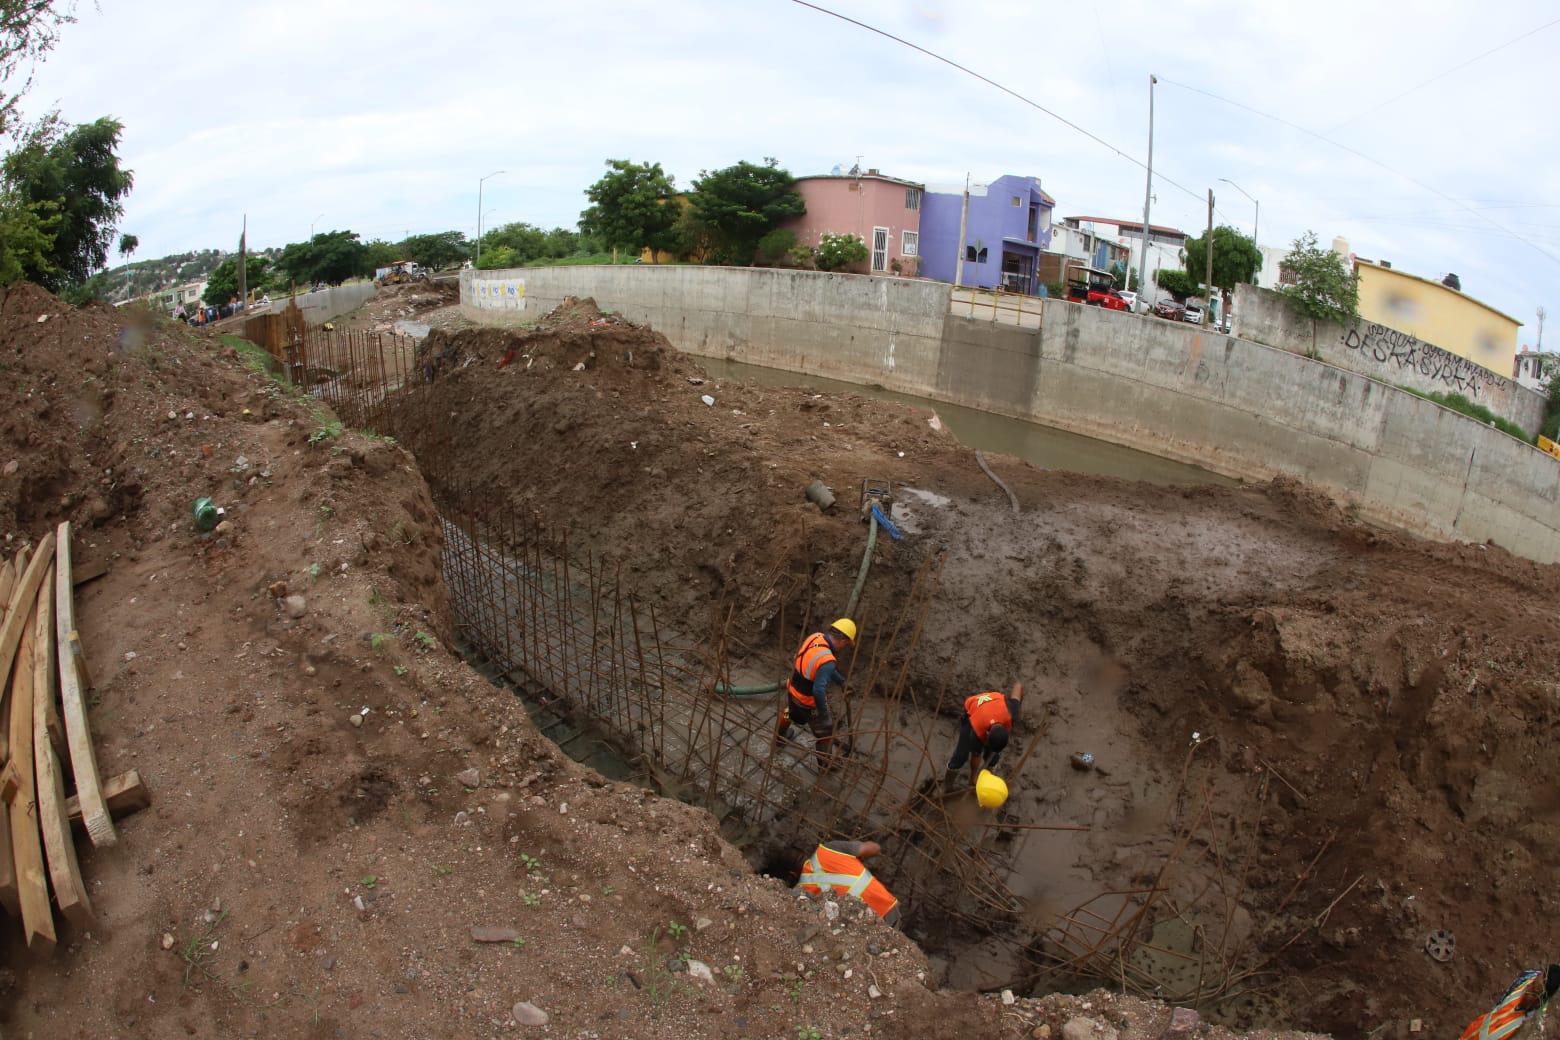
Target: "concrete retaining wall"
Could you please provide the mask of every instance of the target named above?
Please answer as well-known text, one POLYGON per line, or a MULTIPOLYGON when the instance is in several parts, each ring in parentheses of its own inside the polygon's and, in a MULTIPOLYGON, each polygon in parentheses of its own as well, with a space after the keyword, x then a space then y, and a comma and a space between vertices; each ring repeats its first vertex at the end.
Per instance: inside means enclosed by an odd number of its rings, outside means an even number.
POLYGON ((684 351, 884 387, 1079 432, 1239 477, 1297 476, 1355 504, 1369 518, 1432 536, 1493 541, 1540 562, 1560 562, 1560 460, 1469 418, 1369 377, 1287 351, 1162 320, 1054 301, 1048 302, 1037 330, 947 315, 949 286, 923 281, 746 269, 627 266, 463 273, 462 310, 478 321, 515 321, 540 316, 567 295, 593 296, 601 307, 652 324, 684 351), (507 292, 482 306, 473 284, 478 274, 491 283, 523 278, 523 306, 506 306, 507 292))
MULTIPOLYGON (((357 309, 373 295, 377 288, 371 281, 332 287, 312 292, 300 294, 293 298, 302 312, 307 323, 316 326, 357 309)), ((281 297, 272 301, 272 313, 278 312, 287 306, 287 297, 281 297)))
POLYGON ((1313 320, 1280 293, 1239 284, 1234 300, 1235 336, 1307 356, 1399 386, 1429 392, 1458 393, 1522 427, 1531 437, 1541 428, 1546 408, 1544 396, 1515 382, 1511 373, 1497 373, 1437 346, 1385 326, 1359 319, 1346 325, 1313 320))

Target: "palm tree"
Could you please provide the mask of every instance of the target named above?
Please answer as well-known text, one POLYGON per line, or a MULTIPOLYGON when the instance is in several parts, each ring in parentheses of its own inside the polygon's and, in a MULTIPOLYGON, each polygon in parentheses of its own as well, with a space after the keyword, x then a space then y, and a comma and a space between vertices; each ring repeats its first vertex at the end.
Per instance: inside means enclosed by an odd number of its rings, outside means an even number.
POLYGON ((134 276, 128 267, 129 256, 138 248, 139 241, 137 236, 127 233, 121 235, 119 240, 118 251, 125 263, 127 274, 127 297, 130 293, 131 285, 134 276))

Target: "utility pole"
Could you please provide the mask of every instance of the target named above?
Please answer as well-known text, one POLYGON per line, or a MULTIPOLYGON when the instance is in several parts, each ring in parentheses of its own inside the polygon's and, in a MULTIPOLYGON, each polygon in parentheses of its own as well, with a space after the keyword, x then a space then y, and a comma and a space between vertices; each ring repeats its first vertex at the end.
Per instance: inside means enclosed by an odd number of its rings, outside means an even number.
POLYGON ((1145 302, 1144 311, 1148 310, 1147 302, 1152 296, 1144 296, 1147 291, 1147 256, 1150 238, 1150 213, 1152 194, 1152 170, 1154 114, 1154 88, 1157 83, 1157 77, 1150 73, 1149 108, 1149 122, 1146 183, 1141 246, 1139 261, 1139 278, 1138 295, 1145 302))
POLYGON ((1213 290, 1212 277, 1213 255, 1213 241, 1212 236, 1215 202, 1213 190, 1209 188, 1208 195, 1208 207, 1207 230, 1205 238, 1205 282, 1206 296, 1204 314, 1205 323, 1213 318, 1212 304, 1213 290))
POLYGON ((955 287, 962 287, 962 278, 966 253, 967 217, 968 219, 970 175, 967 171, 966 182, 963 194, 958 242, 958 250, 956 260, 955 287))
POLYGON ((243 222, 239 247, 238 276, 239 297, 241 309, 247 309, 247 213, 243 218, 243 222))
POLYGON ((1537 352, 1542 352, 1542 338, 1544 323, 1547 316, 1545 308, 1542 306, 1537 307, 1536 315, 1538 320, 1537 333, 1537 352))

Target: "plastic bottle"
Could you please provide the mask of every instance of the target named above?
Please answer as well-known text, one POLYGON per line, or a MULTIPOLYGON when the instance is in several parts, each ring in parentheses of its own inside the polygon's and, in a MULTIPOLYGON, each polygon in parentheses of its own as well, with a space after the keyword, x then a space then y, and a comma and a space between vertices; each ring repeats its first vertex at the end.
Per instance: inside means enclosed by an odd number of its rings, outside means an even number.
POLYGON ((194 522, 197 530, 203 532, 210 531, 216 527, 221 518, 221 513, 210 497, 202 497, 195 501, 193 509, 194 522))

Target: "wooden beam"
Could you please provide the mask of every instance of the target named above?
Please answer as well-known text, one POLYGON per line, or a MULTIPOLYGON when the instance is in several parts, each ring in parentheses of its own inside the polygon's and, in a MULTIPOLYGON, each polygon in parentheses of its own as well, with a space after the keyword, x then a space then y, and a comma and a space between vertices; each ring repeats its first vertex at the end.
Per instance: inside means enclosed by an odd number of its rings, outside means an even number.
POLYGON ((55 901, 64 917, 78 928, 90 928, 94 922, 94 916, 77 860, 69 822, 65 812, 65 795, 61 766, 46 733, 41 702, 46 696, 35 683, 34 694, 34 736, 38 813, 55 901))
POLYGON ((16 574, 13 562, 8 560, 0 568, 0 621, 2 621, 8 609, 10 593, 15 581, 16 574))
POLYGON ((104 799, 89 726, 82 686, 71 647, 70 636, 76 630, 71 579, 71 526, 67 520, 58 526, 54 549, 59 561, 55 574, 55 624, 62 706, 72 770, 86 828, 94 846, 100 848, 116 843, 117 835, 104 799))
MULTIPOLYGON (((53 557, 54 535, 50 533, 42 539, 35 553, 27 561, 25 570, 13 585, 4 619, 0 623, 0 698, 4 698, 8 689, 6 681, 10 674, 23 631, 33 622, 33 604, 46 570, 53 557)), ((0 727, 0 761, 9 757, 9 729, 0 727)), ((18 553, 18 562, 25 558, 24 553, 18 553)))
MULTIPOLYGON (((135 769, 105 779, 103 787, 106 803, 112 816, 118 819, 149 807, 152 801, 150 792, 135 769)), ((78 798, 72 796, 66 800, 65 811, 71 823, 85 829, 78 798)))
POLYGON ((76 565, 72 572, 72 582, 74 586, 79 586, 95 579, 107 573, 109 566, 107 559, 99 559, 92 562, 76 565))
POLYGON ((11 770, 19 782, 15 794, 9 797, 9 825, 24 935, 29 949, 53 950, 56 939, 38 819, 33 718, 35 685, 53 689, 52 635, 52 598, 41 595, 37 600, 34 626, 24 636, 12 681, 10 729, 13 758, 7 769, 20 762, 21 768, 11 770))

